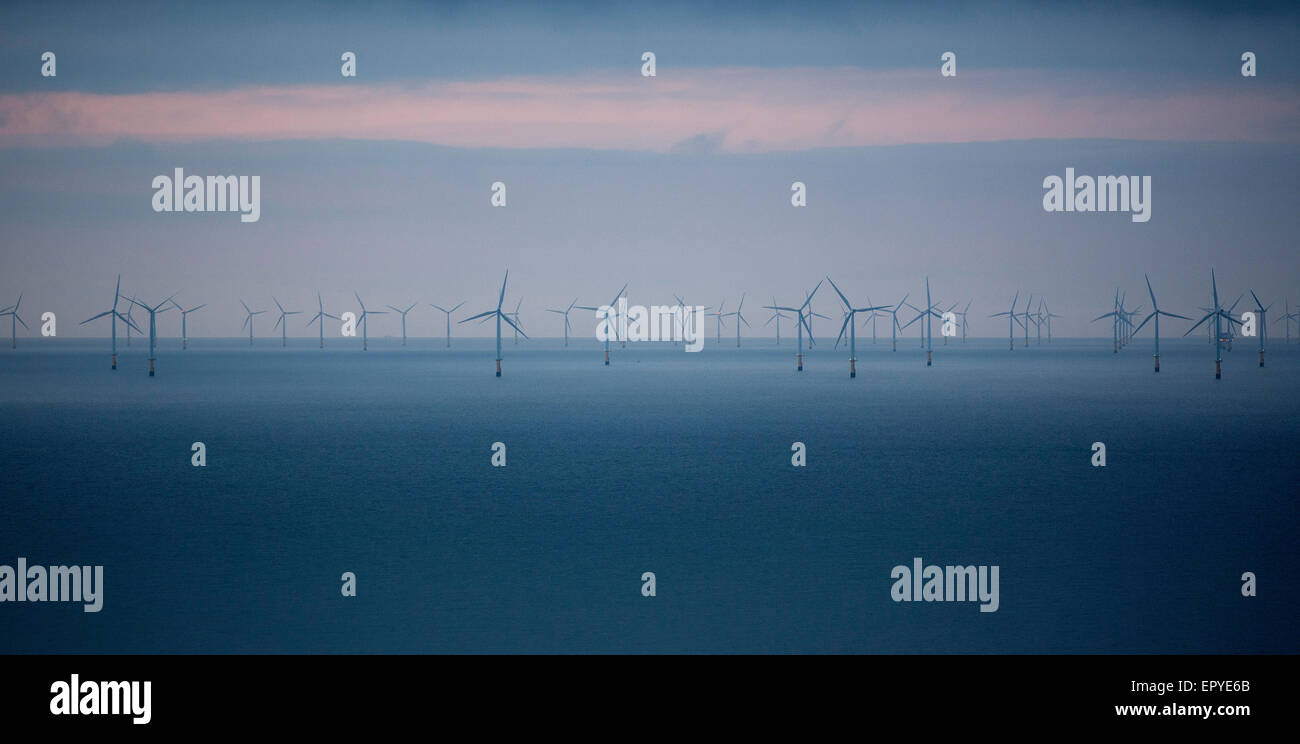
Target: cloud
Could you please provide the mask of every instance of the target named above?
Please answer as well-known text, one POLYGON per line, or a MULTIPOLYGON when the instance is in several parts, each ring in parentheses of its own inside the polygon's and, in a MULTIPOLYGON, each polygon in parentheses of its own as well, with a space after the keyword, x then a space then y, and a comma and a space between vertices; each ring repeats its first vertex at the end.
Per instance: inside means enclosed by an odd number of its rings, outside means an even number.
POLYGON ((155 142, 357 139, 409 141, 468 148, 571 148, 663 152, 778 152, 833 147, 1039 139, 1119 138, 1140 140, 1297 142, 1300 100, 1290 88, 1271 88, 1255 81, 1176 87, 1165 79, 1131 80, 1115 88, 1055 74, 1024 71, 963 71, 958 78, 941 78, 936 71, 866 70, 859 68, 737 68, 674 70, 655 78, 608 72, 561 77, 518 77, 493 80, 366 85, 344 80, 335 85, 261 86, 227 90, 106 94, 67 92, 0 95, 0 147, 110 143, 122 139, 155 142))
POLYGON ((676 143, 670 148, 670 152, 677 154, 700 155, 710 155, 721 151, 726 137, 726 132, 713 132, 711 133, 701 133, 676 143))

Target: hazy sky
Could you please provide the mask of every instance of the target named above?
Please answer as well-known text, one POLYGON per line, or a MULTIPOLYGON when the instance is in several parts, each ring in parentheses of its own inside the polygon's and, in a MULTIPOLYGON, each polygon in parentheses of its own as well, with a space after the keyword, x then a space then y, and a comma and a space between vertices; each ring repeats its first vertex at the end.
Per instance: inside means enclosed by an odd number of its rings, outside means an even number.
MULTIPOLYGON (((111 304, 114 276, 123 273, 123 291, 156 302, 178 290, 182 304, 210 303, 190 320, 191 336, 239 334, 240 304, 313 310, 318 289, 331 313, 355 308, 354 290, 370 305, 422 303, 407 324, 412 335, 441 335, 442 316, 426 304, 466 301, 470 313, 493 307, 503 270, 510 267, 509 304, 522 296, 524 325, 533 335, 560 335, 561 321, 541 308, 605 302, 626 281, 632 303, 735 301, 746 291, 746 316, 758 328, 773 295, 784 305, 829 273, 856 303, 888 304, 923 292, 926 274, 943 305, 972 300, 972 333, 998 336, 1006 325, 983 317, 1006 308, 1014 292, 1047 296, 1059 335, 1108 335, 1108 326, 1086 322, 1108 309, 1116 286, 1148 305, 1142 274, 1149 271, 1163 308, 1189 315, 1207 302, 1211 266, 1228 301, 1252 288, 1266 301, 1300 301, 1300 254, 1295 245, 1300 154, 1300 10, 1285 5, 1226 11, 1185 3, 1157 3, 1116 13, 1109 4, 819 4, 547 4, 544 10, 511 4, 275 4, 186 9, 175 4, 7 4, 0 11, 0 306, 22 293, 28 324, 48 309, 60 314, 60 335, 107 335, 107 325, 74 327, 111 304), (235 214, 153 213, 151 179, 179 167, 194 175, 260 175, 261 220, 243 225, 235 214), (1044 213, 1042 180, 1069 167, 1084 175, 1151 175, 1151 220, 1136 224, 1122 213, 1044 213), (338 74, 344 50, 358 54, 356 79, 338 74), (958 77, 940 77, 940 54, 956 52, 958 77), (57 53, 58 77, 41 77, 41 52, 57 53), (790 206, 790 184, 807 183, 808 207, 790 206), (492 182, 506 183, 508 207, 489 205, 492 182), (640 76, 643 51, 657 53, 657 77, 640 76), (1259 76, 1242 78, 1240 56, 1255 52, 1259 76)), ((372 334, 398 333, 397 320, 379 318, 372 334)), ((817 309, 831 315, 835 297, 827 292, 817 309)))

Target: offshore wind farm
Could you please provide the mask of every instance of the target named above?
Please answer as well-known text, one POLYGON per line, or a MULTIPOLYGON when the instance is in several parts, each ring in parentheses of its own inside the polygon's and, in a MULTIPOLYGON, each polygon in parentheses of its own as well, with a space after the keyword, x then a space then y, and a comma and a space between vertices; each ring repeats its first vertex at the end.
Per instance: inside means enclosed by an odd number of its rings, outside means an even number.
POLYGON ((320 11, 296 3, 252 16, 223 8, 142 13, 127 5, 4 4, 0 78, 0 366, 0 548, 37 566, 104 565, 107 588, 100 611, 10 598, 9 559, 0 558, 0 653, 746 652, 1282 654, 1298 653, 1294 578, 1300 485, 1300 210, 1300 47, 1292 42, 1300 8, 1272 16, 1138 5, 1122 22, 1084 10, 943 4, 941 9, 830 5, 620 4, 617 11, 559 4, 505 10, 413 3, 320 11), (980 601, 925 574, 1000 571, 1001 600, 980 601))

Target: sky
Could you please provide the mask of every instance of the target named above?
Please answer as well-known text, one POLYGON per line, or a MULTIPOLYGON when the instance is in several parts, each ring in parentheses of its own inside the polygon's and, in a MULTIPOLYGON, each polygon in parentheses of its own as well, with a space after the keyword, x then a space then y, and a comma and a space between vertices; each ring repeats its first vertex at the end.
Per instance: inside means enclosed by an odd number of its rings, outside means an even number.
MULTIPOLYGON (((860 306, 922 295, 926 275, 941 305, 971 302, 971 333, 996 337, 1006 326, 984 316, 1006 309, 1016 292, 1047 298, 1057 335, 1109 335, 1109 326, 1088 321, 1109 309, 1116 288, 1148 305, 1143 274, 1149 274, 1162 308, 1189 315, 1208 302, 1210 269, 1228 301, 1253 288, 1265 302, 1300 304, 1300 253, 1295 246, 1300 136, 1300 7, 1142 3, 1118 13, 1107 4, 975 3, 898 4, 552 3, 287 3, 259 5, 6 3, 0 10, 0 306, 22 294, 26 321, 55 310, 61 335, 107 335, 107 325, 74 325, 109 306, 118 272, 126 294, 210 306, 190 319, 191 336, 239 336, 243 299, 255 308, 312 309, 319 291, 330 313, 356 309, 354 291, 371 306, 420 304, 407 323, 412 336, 440 336, 444 320, 428 303, 491 309, 505 269, 529 334, 558 337, 563 322, 543 308, 606 302, 626 281, 631 303, 735 304, 745 292, 747 319, 760 328, 772 299, 789 305, 828 274, 860 306), (249 224, 228 213, 155 213, 153 178, 179 168, 193 175, 258 175, 262 218, 249 224), (1122 213, 1047 213, 1042 207, 1044 177, 1078 174, 1151 176, 1151 220, 1138 224, 1122 213), (344 51, 357 54, 356 78, 339 75, 344 51), (1243 50, 1256 53, 1258 76, 1241 76, 1243 50), (940 75, 940 54, 957 54, 957 76, 940 75), (57 54, 57 76, 39 74, 44 51, 57 54), (807 207, 789 203, 795 180, 807 185, 807 207), (507 206, 491 206, 491 184, 506 184, 507 206), (656 53, 656 77, 640 74, 645 51, 656 53)), ((372 335, 399 333, 396 319, 376 318, 372 335)), ((828 315, 836 301, 828 292, 815 305, 828 315)))

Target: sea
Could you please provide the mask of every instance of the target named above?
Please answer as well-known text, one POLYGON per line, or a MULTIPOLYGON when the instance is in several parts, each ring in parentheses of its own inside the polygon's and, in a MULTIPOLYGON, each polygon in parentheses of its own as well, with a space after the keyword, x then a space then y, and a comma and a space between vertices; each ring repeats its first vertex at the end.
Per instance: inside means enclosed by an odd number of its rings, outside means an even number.
POLYGON ((609 366, 595 339, 505 339, 499 379, 492 339, 375 338, 364 352, 359 339, 229 339, 159 339, 155 377, 148 377, 147 343, 119 341, 119 367, 111 372, 109 339, 21 338, 0 348, 0 565, 103 565, 102 610, 88 614, 79 603, 0 602, 1 653, 1296 653, 1300 615, 1300 345, 1270 339, 1265 368, 1259 368, 1256 339, 1238 339, 1214 378, 1214 347, 1203 338, 1162 339, 1161 373, 1153 373, 1150 337, 1113 352, 1110 339, 1056 339, 1009 350, 1006 338, 936 341, 930 367, 915 336, 892 343, 858 336, 856 379, 849 379, 849 350, 819 342, 796 372, 794 339, 710 337, 698 354, 668 343, 613 344, 609 366), (892 570, 918 558, 926 565, 999 566, 999 603, 994 613, 971 601, 894 601, 892 570), (206 466, 192 465, 195 442, 204 443, 206 466), (343 596, 344 573, 354 575, 355 596, 343 596), (1095 442, 1105 446, 1105 466, 1094 465, 1095 442), (807 465, 791 464, 799 442, 807 465))

